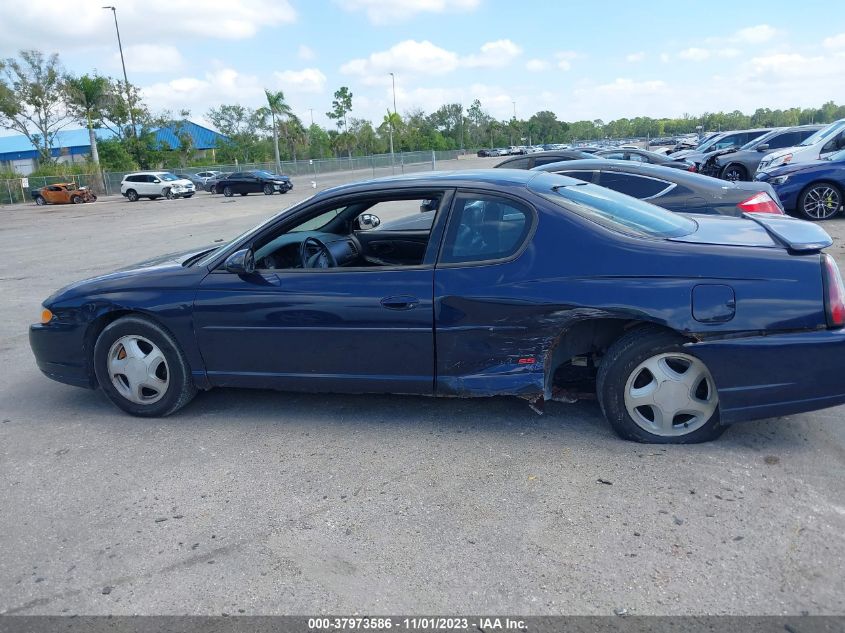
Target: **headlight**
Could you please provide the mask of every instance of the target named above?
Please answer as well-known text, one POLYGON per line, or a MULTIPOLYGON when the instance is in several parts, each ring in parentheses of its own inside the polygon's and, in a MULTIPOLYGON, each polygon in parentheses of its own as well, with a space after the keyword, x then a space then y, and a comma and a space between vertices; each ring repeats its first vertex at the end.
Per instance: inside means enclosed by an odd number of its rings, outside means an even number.
POLYGON ((785 183, 786 183, 790 176, 786 175, 781 175, 783 176, 779 176, 772 178, 769 182, 773 185, 781 185, 785 183))

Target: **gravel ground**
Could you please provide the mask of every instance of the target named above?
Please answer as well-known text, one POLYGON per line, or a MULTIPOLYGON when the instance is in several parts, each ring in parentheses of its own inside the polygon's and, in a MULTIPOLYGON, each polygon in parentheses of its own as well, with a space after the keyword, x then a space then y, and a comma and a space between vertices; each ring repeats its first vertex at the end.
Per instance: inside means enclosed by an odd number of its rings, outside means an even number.
MULTIPOLYGON (((550 404, 540 417, 517 399, 458 400, 392 396, 344 396, 222 390, 202 394, 180 414, 163 420, 140 420, 121 414, 98 393, 57 384, 39 374, 27 345, 27 328, 47 295, 68 282, 148 258, 230 237, 311 192, 308 179, 298 179, 291 194, 227 199, 202 193, 190 200, 129 203, 118 198, 83 206, 1 208, 0 243, 4 256, 0 279, 5 317, 0 324, 0 530, 0 614, 188 614, 431 613, 611 614, 621 608, 632 614, 845 614, 845 432, 843 408, 737 425, 713 444, 659 448, 623 442, 614 436, 594 403, 550 404)), ((844 263, 845 219, 824 225, 837 239, 831 251, 844 263)), ((489 166, 497 161, 471 159, 441 166, 489 166)), ((318 180, 319 189, 352 176, 342 174, 318 180)))

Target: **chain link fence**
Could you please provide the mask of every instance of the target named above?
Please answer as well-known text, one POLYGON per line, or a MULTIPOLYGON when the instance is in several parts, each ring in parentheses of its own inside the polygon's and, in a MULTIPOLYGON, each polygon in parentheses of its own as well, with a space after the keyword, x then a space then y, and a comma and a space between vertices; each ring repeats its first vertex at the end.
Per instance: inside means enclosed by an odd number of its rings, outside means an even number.
MULTIPOLYGON (((362 179, 379 176, 404 173, 406 168, 410 171, 419 171, 425 169, 436 169, 439 161, 454 160, 466 152, 460 150, 440 151, 425 150, 416 152, 400 152, 393 155, 383 154, 323 159, 285 161, 281 162, 281 173, 291 176, 316 178, 321 175, 349 173, 353 180, 356 176, 362 179)), ((32 201, 30 192, 51 184, 70 182, 89 187, 98 195, 120 195, 120 184, 127 171, 57 176, 30 176, 26 178, 0 179, 0 206, 32 201), (23 185, 28 180, 28 186, 23 185)), ((204 166, 180 167, 168 167, 161 170, 190 175, 211 170, 222 172, 261 170, 276 172, 275 162, 220 164, 204 166)))

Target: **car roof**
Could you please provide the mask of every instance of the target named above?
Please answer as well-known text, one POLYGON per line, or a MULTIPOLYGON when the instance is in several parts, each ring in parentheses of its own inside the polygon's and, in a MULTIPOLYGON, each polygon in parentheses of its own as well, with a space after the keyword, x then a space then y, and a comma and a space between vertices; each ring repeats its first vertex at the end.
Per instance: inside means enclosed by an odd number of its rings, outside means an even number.
POLYGON ((725 184, 726 181, 722 181, 700 174, 660 165, 621 160, 601 159, 567 161, 536 167, 529 171, 546 171, 555 172, 560 169, 573 170, 584 170, 611 169, 618 172, 633 173, 660 178, 681 184, 687 183, 691 186, 706 184, 725 184))
POLYGON ((506 169, 476 169, 471 170, 423 172, 419 173, 385 177, 341 185, 319 192, 316 196, 333 195, 340 193, 354 193, 358 191, 364 192, 375 189, 399 189, 413 187, 427 188, 452 187, 469 187, 481 185, 490 185, 496 187, 524 187, 539 174, 528 170, 506 169))

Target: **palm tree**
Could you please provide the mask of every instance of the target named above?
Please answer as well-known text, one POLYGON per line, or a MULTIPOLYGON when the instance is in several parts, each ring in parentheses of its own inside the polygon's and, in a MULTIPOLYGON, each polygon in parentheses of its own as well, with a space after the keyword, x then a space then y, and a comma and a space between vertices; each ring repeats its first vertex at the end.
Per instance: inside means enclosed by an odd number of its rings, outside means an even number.
POLYGON ((99 166, 99 156, 96 136, 93 124, 93 120, 97 118, 111 97, 111 90, 108 78, 97 75, 92 76, 84 75, 77 77, 67 77, 65 81, 65 89, 69 111, 76 119, 87 124, 91 149, 92 161, 99 166))
POLYGON ((266 111, 270 114, 272 122, 274 154, 275 158, 277 172, 281 172, 281 165, 278 141, 278 126, 277 117, 285 117, 289 119, 293 116, 293 112, 290 106, 286 101, 283 91, 272 92, 266 89, 265 92, 268 104, 266 111))

